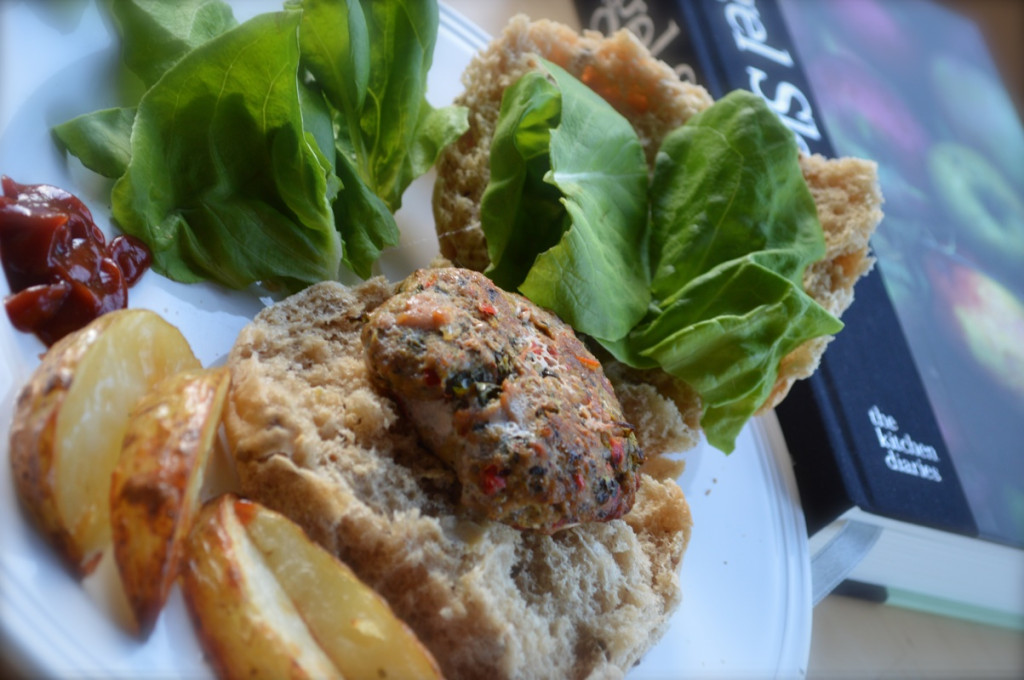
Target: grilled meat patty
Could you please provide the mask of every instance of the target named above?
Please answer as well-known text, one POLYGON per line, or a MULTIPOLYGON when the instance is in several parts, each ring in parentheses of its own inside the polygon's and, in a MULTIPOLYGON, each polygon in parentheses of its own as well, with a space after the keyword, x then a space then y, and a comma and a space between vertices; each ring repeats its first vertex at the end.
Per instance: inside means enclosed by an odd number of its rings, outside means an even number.
POLYGON ((402 283, 395 295, 373 312, 361 334, 372 379, 401 405, 427 447, 454 469, 461 484, 461 503, 471 514, 547 534, 581 522, 609 520, 623 516, 633 506, 643 455, 630 424, 624 422, 621 407, 599 363, 564 322, 522 297, 502 291, 483 275, 463 268, 419 270, 402 283))

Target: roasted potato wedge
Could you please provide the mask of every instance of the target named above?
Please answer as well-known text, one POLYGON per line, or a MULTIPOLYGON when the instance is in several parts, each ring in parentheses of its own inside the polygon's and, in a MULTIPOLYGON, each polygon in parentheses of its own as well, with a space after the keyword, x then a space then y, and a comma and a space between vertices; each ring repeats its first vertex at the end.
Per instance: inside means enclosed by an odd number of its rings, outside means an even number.
POLYGON ((250 536, 285 591, 297 606, 307 625, 328 655, 346 678, 440 678, 441 674, 433 658, 410 629, 393 613, 384 599, 359 579, 350 568, 308 538, 301 528, 282 515, 252 503, 242 501, 236 504, 236 513, 240 515, 250 536))
POLYGON ((109 506, 111 473, 119 458, 122 440, 133 404, 161 378, 188 368, 199 368, 199 363, 182 333, 155 313, 141 308, 110 312, 53 345, 19 395, 10 434, 10 454, 16 490, 24 508, 79 576, 92 571, 110 540, 109 506))
POLYGON ((228 368, 185 370, 165 378, 138 401, 131 414, 111 483, 110 512, 114 557, 139 633, 145 636, 151 631, 177 577, 184 541, 199 506, 199 493, 221 419, 230 377, 228 368))
POLYGON ((441 678, 440 672, 432 656, 378 594, 359 580, 346 566, 309 539, 297 524, 258 504, 225 494, 204 506, 189 538, 182 574, 183 591, 207 655, 222 678, 252 677, 441 678))
POLYGON ((243 678, 338 678, 343 677, 315 640, 298 611, 249 537, 235 509, 240 502, 230 495, 224 495, 206 504, 200 512, 188 538, 181 573, 182 590, 200 641, 208 660, 222 679, 243 678))

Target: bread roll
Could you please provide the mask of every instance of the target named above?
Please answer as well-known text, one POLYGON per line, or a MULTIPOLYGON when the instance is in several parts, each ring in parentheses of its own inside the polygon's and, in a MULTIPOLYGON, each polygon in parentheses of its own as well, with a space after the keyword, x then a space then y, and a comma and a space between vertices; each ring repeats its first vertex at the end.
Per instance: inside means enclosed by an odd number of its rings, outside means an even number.
POLYGON ((580 525, 550 536, 518 531, 499 523, 470 521, 458 510, 454 473, 421 446, 391 400, 375 390, 368 373, 359 336, 368 314, 390 295, 393 287, 378 277, 352 289, 332 282, 320 283, 263 311, 242 331, 229 357, 232 385, 225 417, 226 434, 236 460, 243 493, 296 520, 313 538, 350 565, 357 574, 379 592, 431 650, 448 678, 559 678, 622 677, 661 636, 680 599, 678 575, 692 520, 683 493, 675 483, 643 475, 633 510, 624 519, 580 525))
MULTIPOLYGON (((472 60, 463 75, 464 92, 454 102, 469 108, 469 129, 458 141, 444 150, 439 158, 432 202, 441 253, 458 266, 484 270, 489 263, 479 212, 480 201, 489 180, 489 152, 504 90, 535 65, 534 53, 558 64, 595 90, 634 125, 651 165, 665 135, 714 102, 703 86, 681 81, 668 65, 658 60, 630 33, 623 29, 608 37, 592 31, 579 32, 549 20, 532 21, 521 15, 513 18, 500 36, 472 60)), ((867 241, 882 217, 876 163, 855 158, 829 159, 817 155, 800 157, 803 173, 817 206, 826 241, 826 258, 805 270, 804 289, 829 312, 838 317, 852 303, 854 283, 873 266, 867 241)), ((693 446, 699 438, 700 400, 696 392, 660 371, 640 371, 606 365, 629 419, 635 423, 656 413, 662 432, 656 441, 641 442, 655 465, 660 454, 693 446), (665 415, 664 396, 670 397, 678 413, 665 415)), ((831 337, 810 340, 783 359, 776 385, 761 410, 773 408, 787 394, 794 381, 813 374, 831 337)))

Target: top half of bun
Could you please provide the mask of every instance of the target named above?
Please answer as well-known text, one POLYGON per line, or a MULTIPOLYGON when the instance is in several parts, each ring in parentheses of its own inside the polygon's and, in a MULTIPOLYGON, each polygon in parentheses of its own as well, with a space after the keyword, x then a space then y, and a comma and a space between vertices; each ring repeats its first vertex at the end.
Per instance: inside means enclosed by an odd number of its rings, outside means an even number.
MULTIPOLYGON (((505 89, 536 66, 535 54, 557 63, 600 94, 635 127, 650 164, 665 135, 714 102, 704 87, 681 80, 667 64, 656 59, 629 31, 621 30, 608 37, 592 31, 581 32, 549 20, 531 21, 523 15, 514 17, 499 36, 474 58, 463 74, 464 91, 455 102, 469 108, 469 130, 440 155, 432 205, 441 253, 456 265, 483 271, 489 263, 485 238, 480 226, 480 201, 489 180, 490 146, 505 89)), ((834 316, 840 316, 852 302, 855 282, 872 268, 868 239, 883 216, 875 162, 854 158, 828 159, 819 155, 801 155, 802 172, 816 204, 826 240, 826 257, 805 270, 804 289, 834 316)), ((607 366, 629 416, 639 421, 664 408, 663 397, 667 394, 678 409, 673 426, 659 421, 664 437, 660 442, 644 444, 654 454, 662 448, 686 448, 696 442, 701 406, 696 392, 657 371, 642 373, 615 366, 607 366)), ((830 337, 823 337, 806 342, 783 360, 774 390, 762 409, 770 409, 785 397, 794 381, 809 376, 817 367, 830 337)))

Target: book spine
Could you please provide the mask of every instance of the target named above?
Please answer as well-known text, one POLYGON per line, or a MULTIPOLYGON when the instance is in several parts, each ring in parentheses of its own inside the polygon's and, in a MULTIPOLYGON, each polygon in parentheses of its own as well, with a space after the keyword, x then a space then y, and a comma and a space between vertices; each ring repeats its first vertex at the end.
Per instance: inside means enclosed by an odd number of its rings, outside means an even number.
MULTIPOLYGON (((844 315, 845 328, 830 344, 815 375, 797 385, 776 411, 795 464, 795 471, 811 533, 854 505, 884 516, 975 536, 978 531, 947 451, 909 347, 877 267, 856 284, 857 301, 844 315)), ((705 87, 716 99, 732 89, 745 88, 761 96, 789 129, 804 153, 836 156, 778 0, 678 0, 671 2, 632 0, 575 0, 583 27, 609 33, 621 28, 631 29, 656 56, 705 87)))

